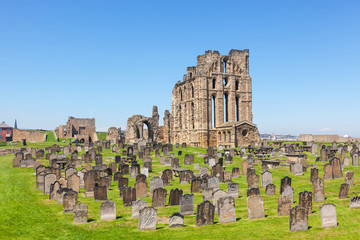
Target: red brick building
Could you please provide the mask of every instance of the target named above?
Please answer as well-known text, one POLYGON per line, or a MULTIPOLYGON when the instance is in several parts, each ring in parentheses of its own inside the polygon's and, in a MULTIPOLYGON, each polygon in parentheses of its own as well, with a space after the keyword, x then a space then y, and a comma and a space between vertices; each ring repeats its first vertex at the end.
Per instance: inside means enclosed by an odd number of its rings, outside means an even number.
POLYGON ((0 125, 0 142, 7 142, 12 141, 13 135, 13 128, 8 125, 3 121, 0 125))

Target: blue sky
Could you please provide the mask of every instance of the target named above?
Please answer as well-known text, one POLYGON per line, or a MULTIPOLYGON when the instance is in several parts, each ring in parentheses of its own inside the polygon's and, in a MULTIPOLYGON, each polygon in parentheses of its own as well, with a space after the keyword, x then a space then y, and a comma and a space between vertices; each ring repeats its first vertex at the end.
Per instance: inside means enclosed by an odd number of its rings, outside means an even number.
POLYGON ((110 126, 120 126, 125 130, 127 118, 135 114, 150 116, 153 105, 158 105, 161 120, 165 110, 171 107, 171 94, 173 87, 186 71, 186 67, 196 65, 196 57, 208 50, 217 50, 225 56, 232 49, 250 49, 250 75, 253 81, 253 121, 262 133, 295 134, 305 133, 322 134, 349 134, 360 138, 359 118, 360 62, 360 1, 128 1, 31 1, 1 0, 0 5, 0 81, 2 101, 0 119, 12 125, 16 117, 20 128, 34 128, 52 129, 66 122, 68 116, 96 118, 97 130, 105 130, 110 126))

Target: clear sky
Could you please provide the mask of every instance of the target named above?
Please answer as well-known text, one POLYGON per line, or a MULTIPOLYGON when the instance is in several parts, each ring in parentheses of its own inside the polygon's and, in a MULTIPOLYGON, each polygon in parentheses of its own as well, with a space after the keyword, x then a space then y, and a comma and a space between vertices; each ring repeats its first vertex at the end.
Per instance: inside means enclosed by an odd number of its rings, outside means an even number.
POLYGON ((217 50, 225 56, 232 49, 250 49, 250 73, 253 85, 253 122, 258 126, 260 133, 295 134, 305 133, 322 134, 349 134, 355 137, 360 137, 359 119, 360 115, 358 108, 360 101, 360 1, 255 1, 123 1, 33 1, 0 0, 0 77, 1 99, 0 121, 5 121, 11 126, 17 118, 19 128, 33 128, 52 129, 67 121, 68 116, 81 117, 95 117, 97 130, 106 131, 109 126, 120 126, 125 130, 127 118, 135 114, 151 116, 152 106, 157 104, 161 120, 165 110, 171 107, 171 92, 176 82, 181 79, 187 67, 196 65, 196 57, 208 50, 217 50))

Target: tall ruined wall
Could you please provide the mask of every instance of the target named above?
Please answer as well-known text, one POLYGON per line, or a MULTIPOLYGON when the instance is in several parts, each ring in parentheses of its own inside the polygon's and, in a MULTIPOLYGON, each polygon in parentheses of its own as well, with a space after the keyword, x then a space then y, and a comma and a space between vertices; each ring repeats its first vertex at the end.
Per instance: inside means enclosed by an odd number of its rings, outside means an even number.
POLYGON ((28 130, 25 130, 13 129, 13 141, 22 141, 22 139, 26 139, 27 142, 42 142, 46 141, 46 133, 44 132, 28 130))
POLYGON ((212 145, 216 142, 216 134, 210 134, 211 129, 215 130, 219 126, 228 122, 234 122, 245 121, 252 122, 252 100, 251 79, 249 75, 249 50, 231 50, 228 56, 223 56, 217 51, 206 51, 205 54, 197 57, 197 67, 187 67, 187 72, 184 76, 182 81, 177 82, 172 92, 172 101, 171 110, 173 121, 171 136, 171 142, 176 143, 186 142, 190 144, 199 145, 204 147, 212 145))

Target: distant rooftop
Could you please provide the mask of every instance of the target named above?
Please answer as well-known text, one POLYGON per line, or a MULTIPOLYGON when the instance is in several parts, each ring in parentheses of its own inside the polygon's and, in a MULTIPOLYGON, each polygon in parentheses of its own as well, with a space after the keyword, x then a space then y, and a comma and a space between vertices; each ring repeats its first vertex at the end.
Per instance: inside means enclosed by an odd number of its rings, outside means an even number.
POLYGON ((0 128, 12 128, 8 125, 7 125, 4 121, 0 124, 0 128))

